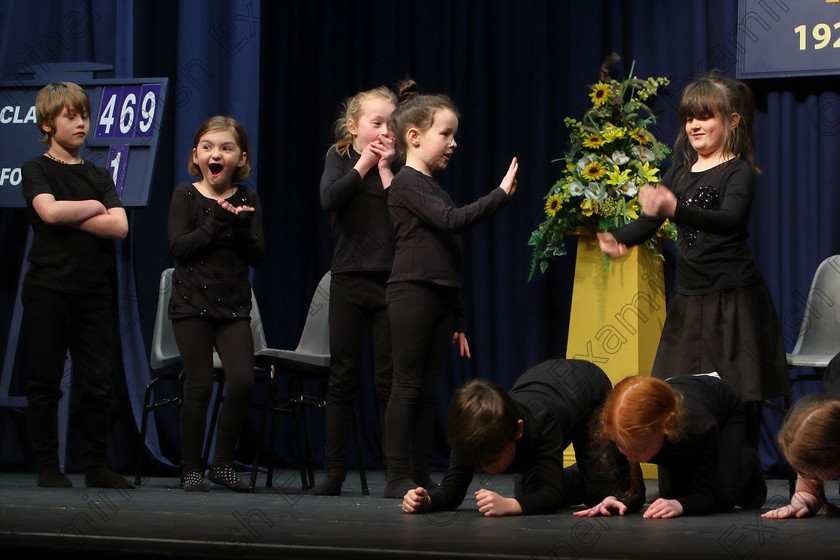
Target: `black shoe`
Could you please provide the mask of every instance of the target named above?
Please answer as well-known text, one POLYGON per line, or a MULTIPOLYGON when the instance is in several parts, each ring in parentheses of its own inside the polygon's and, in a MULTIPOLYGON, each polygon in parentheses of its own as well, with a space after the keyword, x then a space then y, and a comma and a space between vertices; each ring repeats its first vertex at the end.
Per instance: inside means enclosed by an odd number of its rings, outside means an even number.
POLYGON ((226 487, 237 492, 250 492, 250 486, 241 480, 234 469, 229 465, 223 466, 212 466, 207 479, 212 482, 226 487))
POLYGON ((185 492, 208 492, 209 489, 205 483, 203 473, 198 471, 193 471, 184 474, 182 478, 181 487, 185 492))
POLYGON ((334 496, 340 496, 344 479, 340 478, 327 476, 321 483, 307 490, 307 494, 311 495, 334 496))
POLYGON ((86 468, 85 481, 86 487, 91 488, 107 488, 130 489, 135 488, 134 484, 127 480, 122 476, 105 466, 95 466, 86 468))
POLYGON ((37 484, 39 487, 52 488, 71 488, 73 485, 69 478, 62 473, 57 465, 42 468, 38 473, 37 484))

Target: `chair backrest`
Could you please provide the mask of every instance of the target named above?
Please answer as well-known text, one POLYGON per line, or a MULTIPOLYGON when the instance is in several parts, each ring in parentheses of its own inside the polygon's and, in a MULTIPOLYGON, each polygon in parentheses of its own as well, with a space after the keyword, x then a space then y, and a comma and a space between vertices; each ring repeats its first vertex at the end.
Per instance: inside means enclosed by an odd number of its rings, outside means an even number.
MULTIPOLYGON (((150 364, 153 369, 159 369, 180 361, 180 352, 177 346, 171 321, 168 316, 168 306, 171 295, 173 268, 168 268, 162 272, 160 280, 158 300, 150 360, 150 364)), ((256 298, 252 288, 251 294, 252 298, 251 327, 255 353, 267 346, 262 323, 256 298)), ((221 360, 214 349, 213 360, 214 367, 218 369, 222 367, 221 360)))
POLYGON ((159 369, 178 362, 180 358, 180 353, 176 343, 171 321, 168 316, 168 306, 171 294, 173 268, 168 268, 163 271, 160 278, 156 315, 150 355, 150 364, 153 369, 159 369))
POLYGON ((267 347, 264 329, 257 300, 254 292, 252 288, 251 294, 252 298, 251 321, 251 328, 255 355, 267 347))
POLYGON ((793 354, 822 355, 828 355, 833 356, 840 352, 840 255, 834 255, 822 261, 815 272, 807 298, 802 323, 793 354))
POLYGON ((296 351, 304 354, 326 356, 330 356, 329 331, 329 309, 331 274, 328 270, 322 277, 312 298, 305 323, 296 351))

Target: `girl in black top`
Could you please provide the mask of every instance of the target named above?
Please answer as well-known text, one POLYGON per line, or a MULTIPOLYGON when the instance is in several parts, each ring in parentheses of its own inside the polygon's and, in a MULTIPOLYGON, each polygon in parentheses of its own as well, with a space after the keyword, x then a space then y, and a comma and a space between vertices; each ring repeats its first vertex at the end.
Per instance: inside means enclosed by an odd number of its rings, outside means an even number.
POLYGON ((343 115, 336 123, 336 143, 327 151, 320 187, 321 205, 331 212, 333 248, 329 314, 330 350, 330 380, 326 409, 326 438, 325 479, 308 492, 319 495, 339 495, 346 473, 346 455, 354 405, 360 383, 365 334, 369 328, 374 358, 374 382, 380 421, 384 420, 385 411, 390 393, 392 371, 391 336, 385 301, 385 290, 393 259, 394 234, 387 206, 387 192, 393 178, 391 166, 395 153, 393 137, 389 130, 391 116, 397 101, 394 93, 385 86, 359 93, 345 101, 343 115))
POLYGON ((231 464, 234 450, 246 416, 253 384, 253 344, 250 324, 251 294, 249 267, 259 263, 265 252, 260 199, 254 190, 232 182, 245 179, 251 171, 247 137, 242 126, 231 117, 215 116, 204 122, 195 135, 189 171, 203 178, 198 182, 180 184, 173 193, 168 223, 170 247, 176 261, 169 310, 186 377, 186 395, 181 408, 180 429, 182 456, 182 482, 184 491, 206 491, 202 458, 206 413, 213 387, 213 348, 217 350, 224 368, 226 396, 218 421, 215 455, 208 478, 212 481, 238 491, 247 491, 249 486, 239 479, 231 464))
MULTIPOLYGON (((755 188, 754 141, 752 130, 753 108, 752 96, 745 84, 718 75, 700 79, 686 87, 682 95, 680 115, 683 126, 676 143, 676 150, 684 162, 670 169, 656 188, 647 185, 640 190, 639 198, 644 216, 614 233, 599 234, 601 250, 613 259, 651 236, 666 219, 674 220, 678 230, 678 256, 674 296, 668 310, 652 372, 658 378, 713 371, 737 384, 744 402, 755 402, 789 393, 788 373, 780 325, 771 297, 748 244, 747 225, 755 188)), ((746 407, 748 417, 748 439, 752 445, 758 445, 758 406, 746 407)))
POLYGON ((469 357, 469 348, 458 311, 461 282, 461 244, 459 234, 499 210, 515 190, 518 165, 515 157, 499 187, 471 204, 459 208, 431 176, 433 172, 445 169, 456 146, 455 140, 458 124, 457 109, 446 95, 417 95, 416 84, 409 80, 400 87, 400 103, 392 116, 397 143, 406 156, 406 165, 398 173, 391 184, 388 201, 389 209, 396 230, 394 263, 387 287, 386 298, 391 326, 394 361, 393 384, 386 415, 387 430, 384 439, 386 466, 385 497, 402 499, 408 490, 418 487, 430 488, 429 464, 435 401, 439 376, 444 363, 448 340, 459 345, 460 355, 469 357))
MULTIPOLYGON (((746 509, 760 509, 766 498, 766 486, 756 450, 744 445, 744 418, 743 405, 736 389, 713 373, 671 378, 665 381, 653 377, 640 375, 625 378, 614 387, 607 398, 599 417, 602 443, 605 449, 615 447, 633 463, 653 463, 659 466, 659 496, 644 512, 644 518, 669 518, 729 511, 736 505, 746 509)), ((598 506, 574 514, 580 516, 609 515, 614 511, 622 515, 628 510, 624 500, 609 495, 598 506)), ((644 484, 637 469, 633 469, 633 488, 643 488, 644 484)))
POLYGON ((835 516, 840 515, 840 508, 826 500, 824 481, 836 479, 840 474, 840 443, 837 438, 840 433, 840 399, 830 395, 810 395, 800 399, 787 415, 778 436, 781 449, 791 466, 797 473, 795 492, 791 497, 790 504, 764 513, 761 517, 776 519, 810 517, 816 515, 821 505, 826 515, 835 516))

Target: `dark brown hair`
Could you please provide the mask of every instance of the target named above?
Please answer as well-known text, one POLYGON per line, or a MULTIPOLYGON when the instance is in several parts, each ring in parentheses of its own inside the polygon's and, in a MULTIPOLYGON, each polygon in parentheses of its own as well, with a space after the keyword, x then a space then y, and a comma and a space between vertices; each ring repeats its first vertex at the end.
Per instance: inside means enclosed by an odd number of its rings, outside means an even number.
POLYGON ((413 127, 423 131, 432 126, 435 115, 438 111, 446 109, 451 110, 460 119, 460 114, 451 98, 444 94, 420 94, 416 82, 408 77, 398 85, 397 94, 399 102, 392 116, 392 125, 399 149, 405 154, 406 148, 406 135, 409 129, 413 127))
POLYGON ((192 148, 189 161, 188 170, 191 175, 201 175, 201 169, 193 162, 193 152, 197 148, 202 136, 209 132, 224 130, 230 130, 234 136, 238 146, 246 155, 245 164, 241 167, 237 167, 232 177, 232 182, 242 181, 249 176, 251 168, 251 158, 247 135, 242 125, 232 117, 227 116, 217 115, 208 119, 199 127, 194 136, 192 148))
POLYGON ((675 153, 682 162, 690 164, 697 160, 697 155, 691 146, 684 126, 688 119, 706 116, 716 116, 724 122, 724 143, 727 151, 738 158, 750 164, 755 172, 761 172, 754 163, 755 141, 753 132, 754 114, 754 99, 751 91, 745 83, 731 79, 717 72, 713 72, 687 85, 682 94, 679 111, 681 128, 675 143, 675 153), (730 127, 733 113, 739 115, 738 126, 730 127))
POLYGON ((508 445, 516 440, 519 416, 518 410, 511 396, 497 384, 486 380, 474 379, 455 391, 450 403, 447 422, 450 447, 458 460, 468 465, 479 466, 496 456, 508 445))

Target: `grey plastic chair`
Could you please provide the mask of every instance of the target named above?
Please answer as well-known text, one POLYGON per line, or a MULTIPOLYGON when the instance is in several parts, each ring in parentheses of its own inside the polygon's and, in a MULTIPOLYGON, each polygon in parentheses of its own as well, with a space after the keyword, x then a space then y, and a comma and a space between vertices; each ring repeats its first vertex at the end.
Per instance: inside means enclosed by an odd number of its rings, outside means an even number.
MULTIPOLYGON (((299 450, 303 441, 303 461, 300 467, 303 490, 314 486, 314 470, 310 432, 307 412, 308 408, 325 409, 327 403, 323 399, 307 395, 305 389, 306 382, 313 380, 325 382, 329 380, 330 351, 329 338, 329 309, 331 273, 327 272, 322 277, 311 300, 306 321, 297 346, 294 350, 264 347, 256 353, 255 362, 258 367, 270 370, 273 381, 272 390, 266 393, 258 442, 262 442, 266 428, 270 421, 270 437, 272 452, 268 468, 267 487, 272 486, 273 470, 274 419, 277 413, 284 412, 289 404, 301 412, 303 423, 303 433, 297 433, 299 450), (276 387, 279 375, 288 376, 287 392, 283 393, 276 387)), ((354 411, 352 429, 363 494, 370 495, 361 447, 358 422, 354 411)), ((254 460, 255 469, 252 473, 251 486, 255 485, 256 469, 259 459, 259 444, 258 453, 254 460)))
POLYGON ((822 379, 822 373, 832 358, 840 352, 840 255, 834 255, 822 261, 815 272, 808 295, 798 338, 792 351, 786 355, 788 366, 793 367, 809 367, 815 370, 815 375, 801 375, 793 378, 792 383, 806 379, 822 379))
MULTIPOLYGON (((815 271, 808 294, 797 340, 792 351, 785 354, 789 368, 800 367, 812 368, 814 372, 795 375, 790 378, 790 387, 801 381, 822 381, 824 371, 830 362, 840 351, 840 255, 834 255, 822 261, 815 271)), ((783 409, 768 401, 764 401, 764 406, 784 416, 791 408, 792 391, 783 397, 783 409)), ((796 475, 793 469, 789 469, 789 493, 793 496, 796 475)))

